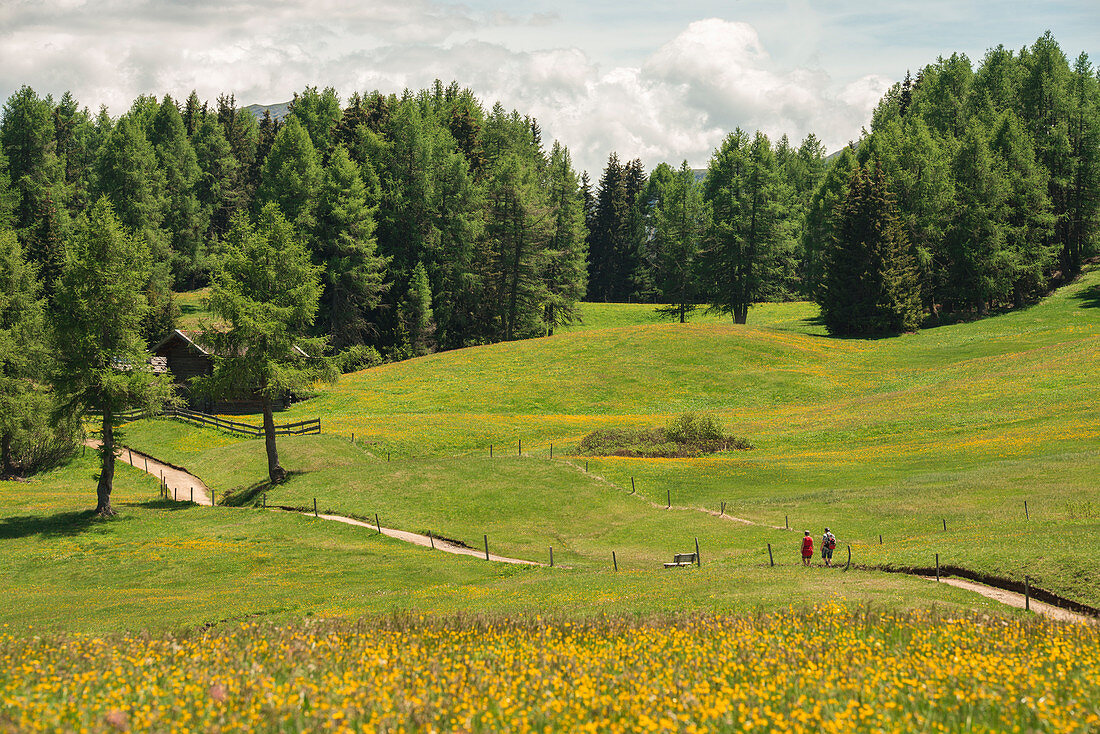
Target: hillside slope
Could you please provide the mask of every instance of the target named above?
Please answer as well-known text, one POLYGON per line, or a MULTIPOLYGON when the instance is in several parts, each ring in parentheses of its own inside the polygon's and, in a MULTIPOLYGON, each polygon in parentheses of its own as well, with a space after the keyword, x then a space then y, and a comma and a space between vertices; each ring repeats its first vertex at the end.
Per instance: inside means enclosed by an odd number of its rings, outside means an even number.
MULTIPOLYGON (((477 547, 488 533, 497 552, 541 561, 552 545, 565 563, 594 570, 605 566, 612 552, 652 569, 697 536, 712 562, 730 573, 767 562, 766 543, 782 548, 797 541, 795 531, 832 526, 863 565, 927 569, 940 561, 1019 582, 1028 574, 1036 585, 1100 607, 1100 551, 1090 540, 1100 529, 1100 411, 1093 400, 1100 346, 1100 269, 1030 309, 883 340, 838 340, 821 336, 812 314, 781 316, 782 325, 737 326, 712 320, 689 324, 654 323, 574 331, 545 339, 478 347, 392 364, 350 375, 290 411, 288 418, 322 416, 327 436, 282 441, 286 466, 299 473, 286 485, 271 490, 272 501, 307 509, 315 496, 323 509, 371 518, 378 511, 392 527, 439 533, 477 547), (683 410, 711 410, 757 448, 694 459, 568 458, 577 440, 591 429, 610 426, 657 426, 683 410), (724 502, 728 513, 758 523, 754 528, 713 517, 724 502)), ((141 448, 188 467, 224 492, 264 481, 263 446, 164 422, 134 425, 131 435, 141 448)))

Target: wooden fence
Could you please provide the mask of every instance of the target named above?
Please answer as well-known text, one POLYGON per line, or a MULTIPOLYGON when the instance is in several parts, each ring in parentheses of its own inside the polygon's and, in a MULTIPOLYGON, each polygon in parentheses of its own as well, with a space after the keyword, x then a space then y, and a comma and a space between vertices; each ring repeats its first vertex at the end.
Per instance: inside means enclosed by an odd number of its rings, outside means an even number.
MULTIPOLYGON (((198 425, 212 426, 221 430, 261 438, 264 434, 263 426, 225 419, 214 415, 180 408, 167 408, 160 415, 185 421, 198 425)), ((300 435, 321 433, 321 418, 316 418, 295 423, 275 424, 275 435, 300 435)), ((148 412, 138 409, 116 414, 119 420, 125 422, 137 420, 151 416, 148 412)))
MULTIPOLYGON (((223 430, 261 438, 264 434, 263 426, 257 426, 252 424, 229 420, 201 412, 177 408, 164 410, 163 415, 200 425, 208 425, 223 430)), ((288 435, 321 434, 321 418, 315 418, 309 420, 275 426, 275 435, 288 435)))

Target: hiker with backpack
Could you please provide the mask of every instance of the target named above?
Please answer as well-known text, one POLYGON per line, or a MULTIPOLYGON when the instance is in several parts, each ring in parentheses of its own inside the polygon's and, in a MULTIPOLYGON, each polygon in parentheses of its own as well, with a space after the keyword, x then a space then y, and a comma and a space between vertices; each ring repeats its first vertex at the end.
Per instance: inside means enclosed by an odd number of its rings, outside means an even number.
POLYGON ((831 561, 833 556, 833 552, 836 546, 836 538, 830 531, 828 527, 826 527, 822 540, 822 557, 827 567, 831 567, 831 561))
POLYGON ((813 539, 809 531, 804 531, 804 535, 803 539, 801 552, 804 566, 809 566, 814 553, 813 544, 813 539))

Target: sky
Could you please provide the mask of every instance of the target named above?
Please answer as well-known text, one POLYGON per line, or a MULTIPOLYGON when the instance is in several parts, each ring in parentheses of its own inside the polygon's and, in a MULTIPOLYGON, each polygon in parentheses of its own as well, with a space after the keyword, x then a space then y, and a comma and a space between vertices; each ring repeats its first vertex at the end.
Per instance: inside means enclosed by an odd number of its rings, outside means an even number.
POLYGON ((902 0, 774 0, 601 2, 597 0, 469 0, 463 3, 421 0, 0 0, 0 98, 5 99, 25 83, 41 94, 71 92, 95 113, 102 104, 121 115, 139 93, 183 99, 193 89, 212 103, 220 93, 233 93, 240 105, 282 103, 307 86, 334 87, 344 100, 354 91, 394 92, 427 86, 436 78, 471 88, 488 108, 496 101, 538 118, 545 140, 558 139, 570 148, 576 167, 597 178, 612 150, 625 160, 641 158, 648 169, 662 161, 702 168, 725 136, 736 127, 787 136, 796 144, 813 131, 831 153, 859 136, 881 94, 907 73, 956 51, 966 53, 975 64, 996 44, 1019 50, 1050 29, 1071 60, 1083 51, 1100 62, 1100 4, 1095 0, 1057 2, 902 0))

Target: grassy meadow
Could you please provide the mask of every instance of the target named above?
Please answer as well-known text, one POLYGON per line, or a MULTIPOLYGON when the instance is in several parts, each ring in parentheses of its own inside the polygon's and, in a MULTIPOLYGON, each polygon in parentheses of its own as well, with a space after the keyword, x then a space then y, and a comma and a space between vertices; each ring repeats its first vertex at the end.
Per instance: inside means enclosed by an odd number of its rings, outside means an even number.
MULTIPOLYGON (((587 570, 605 568, 613 551, 625 564, 651 570, 698 539, 709 564, 731 572, 767 565, 768 542, 782 563, 792 563, 801 531, 832 527, 858 566, 931 570, 938 552, 942 563, 1034 585, 1100 607, 1100 551, 1091 540, 1100 530, 1100 410, 1092 399, 1100 338, 1100 269, 1029 309, 878 341, 823 337, 810 304, 775 304, 755 308, 746 327, 704 315, 685 325, 657 317, 650 305, 586 304, 584 326, 552 337, 438 354, 350 374, 283 414, 286 420, 322 416, 326 434, 281 441, 285 464, 296 475, 268 495, 272 504, 321 509, 366 518, 379 514, 390 527, 432 532, 479 548, 488 533, 494 551, 545 562, 551 545, 560 563, 587 570), (581 437, 593 428, 660 426, 682 411, 711 411, 757 448, 691 459, 591 458, 569 455, 581 437), (750 526, 715 516, 725 502, 727 513, 757 523, 750 526)), ((214 487, 244 502, 265 477, 262 444, 166 421, 142 421, 129 428, 132 445, 189 468, 214 487)))
POLYGON ((288 482, 268 488, 262 442, 160 418, 125 425, 121 442, 194 472, 219 493, 215 509, 159 500, 156 480, 125 465, 117 470, 114 521, 93 518, 96 465, 92 454, 24 482, 0 482, 0 564, 7 600, 0 613, 0 731, 446 730, 859 731, 1091 731, 1100 726, 1097 627, 1051 623, 969 592, 889 570, 931 570, 938 552, 941 563, 1035 586, 1100 607, 1100 410, 1093 400, 1100 344, 1100 269, 1038 304, 1016 312, 879 341, 826 338, 809 304, 773 304, 754 308, 745 327, 701 313, 686 325, 662 320, 648 305, 585 304, 585 322, 551 337, 444 353, 349 374, 279 416, 280 422, 321 416, 326 433, 278 440, 288 482), (597 428, 658 427, 684 411, 708 411, 756 447, 685 460, 575 455, 580 437, 597 428), (556 568, 491 563, 405 544, 365 529, 256 505, 346 514, 479 547, 487 534, 492 552, 547 563, 552 546, 556 568), (796 554, 803 528, 819 537, 826 524, 838 532, 840 563, 851 545, 854 570, 803 569, 796 554), (699 541, 703 566, 665 571, 660 565, 699 541))

